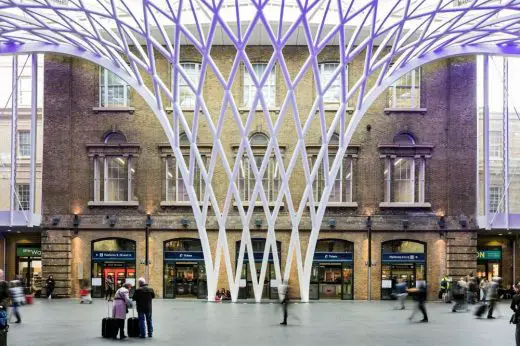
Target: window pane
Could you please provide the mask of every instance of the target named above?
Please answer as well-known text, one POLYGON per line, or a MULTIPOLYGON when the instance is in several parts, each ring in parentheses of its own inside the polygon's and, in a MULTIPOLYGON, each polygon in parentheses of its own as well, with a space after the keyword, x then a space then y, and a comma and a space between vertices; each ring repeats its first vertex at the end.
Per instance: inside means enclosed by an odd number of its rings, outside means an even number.
POLYGON ((416 69, 406 74, 400 78, 388 89, 389 97, 389 107, 396 108, 420 108, 420 69, 416 69))
POLYGON ((169 156, 166 160, 166 200, 169 201, 175 201, 176 199, 176 184, 175 173, 176 175, 175 168, 175 161, 173 157, 169 156))
POLYGON ((16 185, 18 197, 16 204, 16 210, 19 210, 24 211, 29 210, 30 192, 30 185, 28 184, 18 184, 16 185))
MULTIPOLYGON (((323 96, 324 102, 329 103, 339 103, 340 99, 341 87, 341 73, 338 74, 328 89, 323 96)), ((339 63, 324 63, 319 65, 320 75, 320 79, 322 87, 323 88, 332 80, 334 71, 339 67, 339 63)))
POLYGON ((107 201, 128 201, 128 163, 126 158, 122 157, 106 157, 107 170, 106 187, 108 192, 107 195, 107 201))
POLYGON ((343 202, 352 202, 353 198, 352 197, 352 159, 350 158, 345 158, 344 161, 343 167, 344 183, 343 192, 344 190, 343 202))
POLYGON ((405 158, 399 158, 395 160, 393 165, 392 180, 392 194, 394 202, 408 202, 412 203, 414 201, 413 196, 413 182, 412 171, 413 159, 405 158))
POLYGON ((20 131, 18 134, 18 149, 19 147, 18 154, 21 156, 30 156, 31 152, 31 148, 30 144, 31 144, 30 136, 30 132, 28 131, 20 131))
MULTIPOLYGON (((179 101, 181 107, 189 108, 193 108, 195 105, 195 94, 191 88, 189 87, 187 82, 183 76, 179 74, 179 101)), ((190 81, 194 84, 196 89, 199 82, 200 70, 200 64, 196 63, 182 63, 180 64, 190 81)))
POLYGON ((101 78, 100 83, 101 106, 107 107, 128 106, 128 86, 126 82, 125 82, 116 75, 109 70, 103 69, 101 78))
MULTIPOLYGON (((266 104, 271 107, 275 105, 276 83, 276 77, 275 68, 273 67, 263 87, 262 86, 262 91, 266 104)), ((244 99, 244 105, 248 107, 252 107, 253 103, 257 90, 255 85, 247 69, 244 69, 244 89, 243 93, 244 99)), ((252 67, 257 79, 261 79, 267 67, 267 63, 253 63, 252 67)), ((262 107, 259 100, 256 107, 262 107)))
POLYGON ((489 211, 490 213, 503 212, 503 202, 501 202, 502 198, 503 190, 502 186, 490 186, 489 195, 489 211))
POLYGON ((18 82, 18 105, 21 106, 30 106, 31 104, 31 99, 32 91, 31 93, 32 85, 32 80, 31 76, 20 76, 18 82))

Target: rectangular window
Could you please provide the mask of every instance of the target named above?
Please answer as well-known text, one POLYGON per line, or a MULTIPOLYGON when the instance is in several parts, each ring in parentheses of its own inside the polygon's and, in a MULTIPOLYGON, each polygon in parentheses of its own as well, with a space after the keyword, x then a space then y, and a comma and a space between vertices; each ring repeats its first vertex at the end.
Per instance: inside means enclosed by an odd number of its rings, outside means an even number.
POLYGON ((116 75, 110 71, 102 68, 100 71, 100 88, 99 92, 100 98, 100 107, 129 107, 129 85, 124 81, 116 75))
POLYGON ((94 201, 99 202, 124 202, 136 200, 134 193, 135 188, 134 181, 135 170, 133 167, 133 161, 131 156, 127 157, 121 156, 108 156, 104 157, 96 157, 94 160, 94 201))
POLYGON ((31 153, 31 141, 30 132, 28 131, 19 131, 18 134, 18 155, 22 157, 30 157, 31 153))
POLYGON ((31 104, 32 86, 32 80, 31 76, 20 76, 18 82, 18 105, 21 106, 30 106, 31 104))
POLYGON ((502 212, 502 206, 501 202, 503 193, 503 187, 499 186, 490 186, 489 191, 489 212, 491 213, 502 212))
POLYGON ((502 158, 503 153, 503 149, 502 144, 503 144, 502 131, 495 131, 491 130, 490 132, 489 130, 489 154, 490 158, 494 158, 497 159, 502 158))
MULTIPOLYGON (((194 108, 195 104, 195 94, 189 86, 187 82, 182 75, 179 74, 179 101, 181 108, 194 108)), ((201 65, 198 63, 182 63, 180 64, 187 76, 191 82, 197 88, 199 82, 201 65)))
MULTIPOLYGON (((268 107, 275 107, 276 87, 276 77, 275 68, 273 67, 269 74, 265 83, 261 90, 266 103, 268 107)), ((248 107, 252 107, 254 101, 256 97, 257 89, 248 71, 244 68, 243 93, 243 100, 244 106, 248 107)), ((267 68, 267 63, 253 63, 252 67, 259 82, 267 68)), ((259 98, 256 107, 261 109, 261 104, 259 98)))
POLYGON ((413 109, 421 107, 420 100, 421 92, 420 94, 421 86, 421 69, 419 68, 406 74, 400 78, 388 89, 389 95, 389 108, 400 108, 413 109))
MULTIPOLYGON (((352 157, 345 157, 342 161, 336 178, 331 182, 333 186, 330 193, 328 203, 339 203, 352 202, 352 184, 353 180, 352 173, 352 157)), ((325 175, 327 174, 322 164, 318 171, 318 174, 313 183, 314 200, 316 202, 320 201, 326 184, 326 179, 325 175)), ((331 169, 335 156, 329 156, 329 170, 331 169)), ((315 161, 316 157, 312 160, 315 161)))
POLYGON ((425 192, 425 179, 426 173, 425 158, 398 157, 396 158, 386 158, 384 169, 384 201, 398 203, 426 203, 425 192))
MULTIPOLYGON (((188 190, 177 162, 173 156, 168 156, 166 160, 166 201, 177 202, 190 202, 189 197, 188 190)), ((203 199, 204 189, 204 184, 202 175, 200 173, 200 169, 195 161, 194 184, 195 192, 199 200, 203 199)), ((184 155, 185 165, 189 166, 189 155, 184 155)), ((205 157, 203 155, 201 160, 205 161, 205 157)))
MULTIPOLYGON (((244 156, 240 163, 238 182, 239 192, 241 198, 243 202, 250 202, 252 199, 256 181, 252 166, 249 162, 248 158, 244 156)), ((271 157, 265 172, 261 179, 262 185, 268 202, 272 202, 276 200, 280 184, 280 173, 278 164, 275 158, 271 157)), ((264 156, 260 154, 258 155, 254 155, 255 162, 258 170, 260 170, 264 156)), ((260 191, 257 195, 256 202, 261 202, 260 191)))
POLYGON ((16 209, 21 211, 25 211, 29 210, 30 200, 30 185, 28 184, 17 184, 16 186, 17 194, 17 198, 16 209))
POLYGON ((414 203, 414 163, 413 159, 409 158, 399 158, 394 161, 392 172, 392 177, 393 189, 392 187, 393 202, 405 202, 414 203))
MULTIPOLYGON (((341 73, 338 74, 331 84, 329 88, 323 95, 323 99, 325 103, 339 103, 341 96, 341 73)), ((327 84, 332 80, 333 74, 338 67, 340 63, 323 63, 319 65, 321 88, 325 88, 327 84)))

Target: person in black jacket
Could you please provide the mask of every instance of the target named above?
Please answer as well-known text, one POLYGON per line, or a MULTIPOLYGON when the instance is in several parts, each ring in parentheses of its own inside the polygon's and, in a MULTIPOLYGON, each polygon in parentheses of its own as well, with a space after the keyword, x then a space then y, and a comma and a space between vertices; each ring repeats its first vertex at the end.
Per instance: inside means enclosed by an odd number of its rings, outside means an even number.
POLYGON ((518 285, 514 286, 516 294, 514 296, 512 300, 510 308, 514 311, 515 320, 516 324, 516 330, 515 334, 516 346, 520 346, 520 293, 520 286, 517 284, 518 285))
POLYGON ((419 321, 422 323, 427 323, 428 321, 428 316, 426 310, 425 303, 427 298, 427 294, 426 285, 424 282, 420 282, 417 286, 417 289, 412 291, 414 295, 414 299, 417 301, 417 305, 416 309, 412 312, 412 314, 409 318, 409 320, 412 320, 418 310, 422 312, 423 316, 423 319, 419 321))
POLYGON ((55 286, 55 282, 52 275, 49 275, 47 280, 46 281, 46 290, 47 298, 50 299, 52 298, 52 294, 54 290, 55 286))
POLYGON ((146 328, 148 332, 148 337, 152 337, 153 332, 152 317, 152 299, 156 298, 152 288, 148 287, 144 278, 139 278, 138 282, 140 287, 135 290, 132 298, 136 303, 139 321, 140 334, 140 338, 145 338, 146 334, 145 325, 145 318, 146 320, 146 328))

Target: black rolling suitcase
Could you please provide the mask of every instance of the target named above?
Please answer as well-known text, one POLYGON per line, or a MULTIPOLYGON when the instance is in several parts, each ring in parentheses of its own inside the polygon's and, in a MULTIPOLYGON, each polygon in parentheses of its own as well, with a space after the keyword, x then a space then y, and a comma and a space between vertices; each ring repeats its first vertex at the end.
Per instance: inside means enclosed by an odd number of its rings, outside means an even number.
POLYGON ((132 317, 127 318, 127 333, 129 337, 139 337, 140 333, 139 328, 139 320, 136 316, 135 318, 134 308, 132 306, 132 317))
POLYGON ((112 338, 116 337, 118 332, 118 328, 117 319, 110 317, 110 304, 108 301, 107 306, 107 317, 103 318, 102 321, 102 337, 105 338, 112 338))
POLYGON ((479 305, 476 310, 475 312, 475 316, 479 318, 481 318, 483 314, 487 311, 488 306, 487 305, 483 303, 484 304, 479 305))

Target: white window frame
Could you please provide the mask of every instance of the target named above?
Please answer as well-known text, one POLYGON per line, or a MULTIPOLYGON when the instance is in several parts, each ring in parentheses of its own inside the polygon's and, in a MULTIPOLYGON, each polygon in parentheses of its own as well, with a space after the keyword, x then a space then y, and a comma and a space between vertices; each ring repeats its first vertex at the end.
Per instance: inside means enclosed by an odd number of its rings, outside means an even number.
POLYGON ((489 213, 500 213, 502 209, 501 201, 503 193, 503 187, 501 186, 490 186, 489 189, 489 213))
POLYGON ((501 159, 503 156, 503 138, 502 131, 498 130, 490 130, 489 133, 489 155, 490 159, 501 159))
MULTIPOLYGON (((180 170, 178 162, 173 155, 168 155, 165 160, 165 201, 170 202, 182 204, 188 204, 190 203, 189 199, 181 199, 179 193, 179 188, 181 185, 185 185, 180 170), (169 191, 172 183, 175 184, 175 192, 172 200, 169 191), (170 162, 175 165, 175 168, 170 171, 173 173, 172 179, 168 177, 169 172, 169 168, 170 162)), ((200 202, 204 194, 204 180, 199 168, 195 162, 195 174, 194 179, 198 185, 195 190, 198 191, 198 198, 200 202)), ((189 157, 188 153, 183 155, 186 164, 189 165, 189 157)), ((206 156, 202 154, 202 160, 206 165, 206 156)))
MULTIPOLYGON (((332 183, 335 185, 337 181, 339 181, 340 187, 340 193, 339 200, 331 200, 332 194, 332 190, 327 203, 329 205, 339 205, 353 202, 353 157, 350 155, 345 155, 342 159, 338 173, 338 174, 332 183), (346 184, 350 185, 349 186, 350 195, 348 197, 345 191, 346 184), (350 171, 350 178, 346 179, 345 173, 350 171), (345 168, 349 165, 349 169, 345 168)), ((325 174, 328 173, 324 171, 324 167, 322 164, 318 171, 318 173, 313 183, 313 193, 315 202, 319 202, 323 191, 323 187, 325 183, 325 174)), ((330 169, 335 158, 335 155, 329 155, 329 169, 330 169)), ((317 155, 312 158, 312 166, 316 163, 317 155)))
POLYGON ((30 107, 31 106, 32 98, 32 79, 31 75, 22 75, 19 77, 18 84, 18 105, 24 107, 22 106, 26 106, 30 107))
POLYGON ((408 204, 422 204, 426 203, 425 198, 425 179, 426 157, 386 157, 384 165, 384 203, 401 204, 405 205, 408 204), (401 159, 410 160, 410 175, 412 183, 412 188, 410 192, 411 197, 411 202, 405 201, 395 201, 392 191, 393 185, 395 184, 394 177, 394 162, 401 159), (416 179, 416 170, 418 170, 418 179, 416 179))
POLYGON ((133 156, 129 155, 128 156, 114 155, 108 155, 104 156, 96 156, 94 159, 94 202, 105 202, 109 203, 126 202, 130 202, 134 201, 133 190, 133 175, 135 174, 135 170, 133 167, 133 156), (127 197, 125 200, 121 199, 115 200, 109 200, 108 189, 109 184, 108 169, 108 159, 119 158, 126 160, 127 170, 127 197), (103 169, 103 181, 101 181, 101 169, 103 169), (103 184, 103 196, 101 196, 101 184, 103 184))
POLYGON ((100 68, 99 77, 99 106, 108 108, 115 107, 129 107, 129 85, 122 79, 110 71, 104 68, 100 68), (113 87, 123 85, 123 104, 119 104, 109 103, 109 87, 108 82, 109 78, 109 73, 113 74, 115 77, 121 81, 121 84, 117 84, 110 85, 113 87))
MULTIPOLYGON (((245 156, 241 159, 238 177, 238 186, 239 192, 242 202, 246 203, 252 203, 251 199, 254 189, 256 181, 249 162, 249 157, 245 156)), ((269 162, 262 180, 268 203, 273 203, 277 200, 277 195, 281 181, 278 163, 275 156, 271 155, 269 159, 269 162)), ((266 152, 253 154, 255 158, 264 158, 266 152)), ((254 203, 261 204, 260 192, 254 202, 254 203)), ((260 170, 260 165, 257 165, 257 169, 260 170)))
POLYGON ((389 87, 389 107, 396 109, 417 109, 421 107, 421 68, 418 68, 411 71, 400 78, 389 87), (398 100, 397 91, 400 88, 410 88, 410 104, 406 106, 402 106, 398 104, 398 100), (398 84, 406 79, 410 78, 410 85, 404 85, 398 84), (419 84, 417 87, 416 82, 417 80, 419 84), (418 78, 416 78, 416 74, 419 74, 418 78))
POLYGON ((31 155, 31 134, 29 130, 19 130, 17 136, 18 134, 17 146, 18 144, 18 154, 20 158, 29 158, 31 155), (22 147, 22 134, 27 136, 28 143, 25 143, 28 148, 26 153, 23 152, 22 147))
MULTIPOLYGON (((195 105, 196 97, 196 93, 192 91, 188 84, 181 74, 179 73, 178 77, 179 85, 177 90, 178 92, 178 96, 179 104, 182 109, 194 109, 195 105), (185 99, 182 96, 182 90, 187 90, 187 92, 190 96, 185 99), (184 101, 191 99, 190 103, 184 101)), ((190 78, 192 83, 197 87, 200 79, 201 67, 201 63, 188 61, 180 63, 180 64, 186 75, 190 78), (193 65, 195 68, 191 72, 188 66, 193 65)), ((173 80, 173 74, 172 77, 173 80)))
MULTIPOLYGON (((251 108, 257 91, 256 85, 253 82, 248 70, 243 65, 243 101, 244 107, 251 108)), ((274 65, 267 80, 262 89, 264 95, 264 99, 268 107, 276 107, 276 65, 274 65)), ((252 63, 252 67, 254 71, 256 71, 255 67, 264 66, 261 75, 257 75, 257 79, 261 79, 261 78, 267 67, 269 63, 252 63)), ((260 100, 258 100, 256 108, 258 109, 262 107, 260 100)))
POLYGON ((16 210, 21 211, 29 211, 30 205, 30 184, 23 183, 20 183, 16 184, 17 201, 16 206, 16 210), (22 186, 24 189, 24 191, 21 191, 22 186), (22 198, 25 197, 27 198, 22 198))
MULTIPOLYGON (((339 104, 341 101, 341 95, 342 91, 341 84, 341 71, 336 77, 336 78, 327 91, 323 96, 323 102, 327 104, 339 104), (339 92, 338 99, 334 99, 332 96, 334 88, 338 88, 339 92)), ((330 65, 334 65, 334 71, 340 66, 340 62, 323 62, 318 65, 320 76, 320 82, 323 89, 329 81, 324 79, 325 75, 325 70, 326 66, 330 65)), ((347 87, 348 85, 348 67, 344 67, 346 68, 346 79, 345 81, 347 87)), ((345 92, 348 92, 348 88, 346 88, 345 92)))

